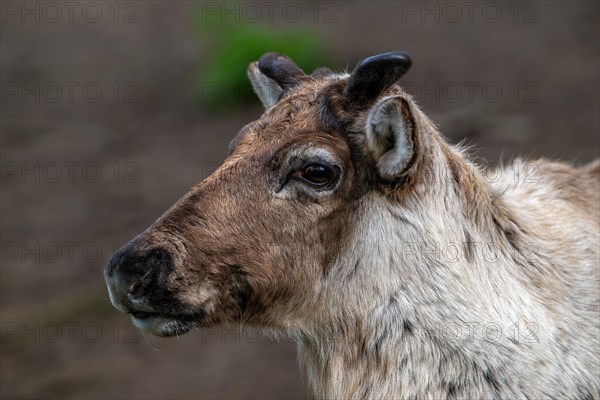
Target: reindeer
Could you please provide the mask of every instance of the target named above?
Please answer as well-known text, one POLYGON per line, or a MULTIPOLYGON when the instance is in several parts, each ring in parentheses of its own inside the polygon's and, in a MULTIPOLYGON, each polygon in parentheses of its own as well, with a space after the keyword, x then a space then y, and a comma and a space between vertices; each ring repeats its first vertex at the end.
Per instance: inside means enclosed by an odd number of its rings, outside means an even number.
POLYGON ((530 161, 536 179, 520 179, 513 164, 497 170, 494 181, 459 148, 448 144, 431 121, 397 83, 412 64, 406 53, 391 52, 364 59, 351 73, 336 74, 322 67, 308 76, 284 55, 268 53, 248 67, 249 79, 266 110, 260 118, 244 127, 232 140, 225 162, 209 177, 196 185, 157 221, 113 255, 104 272, 112 303, 117 309, 131 314, 136 327, 160 336, 182 335, 194 328, 230 324, 256 327, 277 336, 295 339, 308 384, 316 398, 561 398, 600 399, 599 322, 600 161, 580 168, 546 160, 530 161))

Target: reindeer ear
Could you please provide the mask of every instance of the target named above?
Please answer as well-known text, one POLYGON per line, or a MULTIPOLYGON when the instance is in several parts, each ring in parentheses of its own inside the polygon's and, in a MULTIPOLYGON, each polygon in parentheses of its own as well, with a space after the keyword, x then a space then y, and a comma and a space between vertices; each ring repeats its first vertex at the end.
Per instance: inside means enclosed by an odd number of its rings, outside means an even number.
POLYGON ((283 91, 281 86, 261 72, 258 66, 258 62, 253 62, 248 66, 247 73, 254 90, 266 110, 267 109, 277 102, 283 91))
POLYGON ((251 63, 248 69, 248 75, 251 81, 253 87, 264 106, 268 108, 274 104, 280 97, 283 92, 295 85, 306 76, 302 70, 287 56, 276 53, 265 53, 256 63, 251 63))
POLYGON ((366 133, 367 145, 376 160, 379 173, 385 179, 391 180, 407 174, 417 159, 420 143, 414 117, 409 102, 398 96, 383 98, 369 110, 366 121, 366 133))

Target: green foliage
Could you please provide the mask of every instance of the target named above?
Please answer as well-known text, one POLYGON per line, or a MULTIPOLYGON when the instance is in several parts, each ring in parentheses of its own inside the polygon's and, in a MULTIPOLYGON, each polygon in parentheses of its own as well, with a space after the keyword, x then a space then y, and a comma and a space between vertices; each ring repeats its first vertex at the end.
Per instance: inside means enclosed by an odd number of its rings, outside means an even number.
POLYGON ((273 51, 285 54, 291 57, 305 72, 309 73, 314 69, 329 63, 326 50, 317 34, 308 27, 304 26, 283 30, 262 24, 254 23, 223 23, 215 18, 207 18, 203 15, 202 20, 198 17, 195 22, 201 35, 215 40, 211 44, 212 50, 199 71, 199 78, 197 84, 197 90, 202 103, 212 108, 225 108, 245 102, 256 101, 249 81, 246 74, 246 70, 249 63, 256 60, 265 53, 273 51))

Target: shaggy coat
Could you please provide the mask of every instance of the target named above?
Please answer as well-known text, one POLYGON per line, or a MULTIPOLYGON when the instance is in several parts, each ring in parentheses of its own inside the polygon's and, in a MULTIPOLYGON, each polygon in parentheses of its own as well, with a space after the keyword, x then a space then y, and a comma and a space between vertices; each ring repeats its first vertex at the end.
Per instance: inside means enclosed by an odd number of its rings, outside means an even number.
POLYGON ((257 327, 275 335, 294 338, 298 344, 299 357, 312 392, 318 398, 561 398, 600 399, 599 324, 600 161, 578 168, 559 162, 518 160, 500 169, 487 171, 474 164, 461 149, 448 145, 436 127, 396 82, 411 66, 405 53, 388 53, 366 59, 350 74, 336 74, 322 68, 307 76, 285 56, 268 54, 249 66, 248 75, 266 110, 260 118, 243 128, 231 142, 227 159, 213 175, 196 185, 155 223, 116 253, 104 271, 111 298, 117 309, 131 313, 136 326, 162 336, 180 335, 195 327, 233 323, 257 327))

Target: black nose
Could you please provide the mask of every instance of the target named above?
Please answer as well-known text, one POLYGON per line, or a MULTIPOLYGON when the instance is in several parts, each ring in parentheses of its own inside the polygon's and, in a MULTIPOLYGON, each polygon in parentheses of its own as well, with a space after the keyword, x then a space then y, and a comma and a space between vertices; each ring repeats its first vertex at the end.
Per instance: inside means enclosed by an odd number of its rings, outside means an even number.
POLYGON ((126 245, 115 253, 107 265, 104 272, 106 281, 114 301, 124 305, 134 302, 154 290, 159 290, 168 274, 173 268, 173 263, 171 255, 168 251, 160 247, 142 249, 140 244, 135 241, 126 245))

